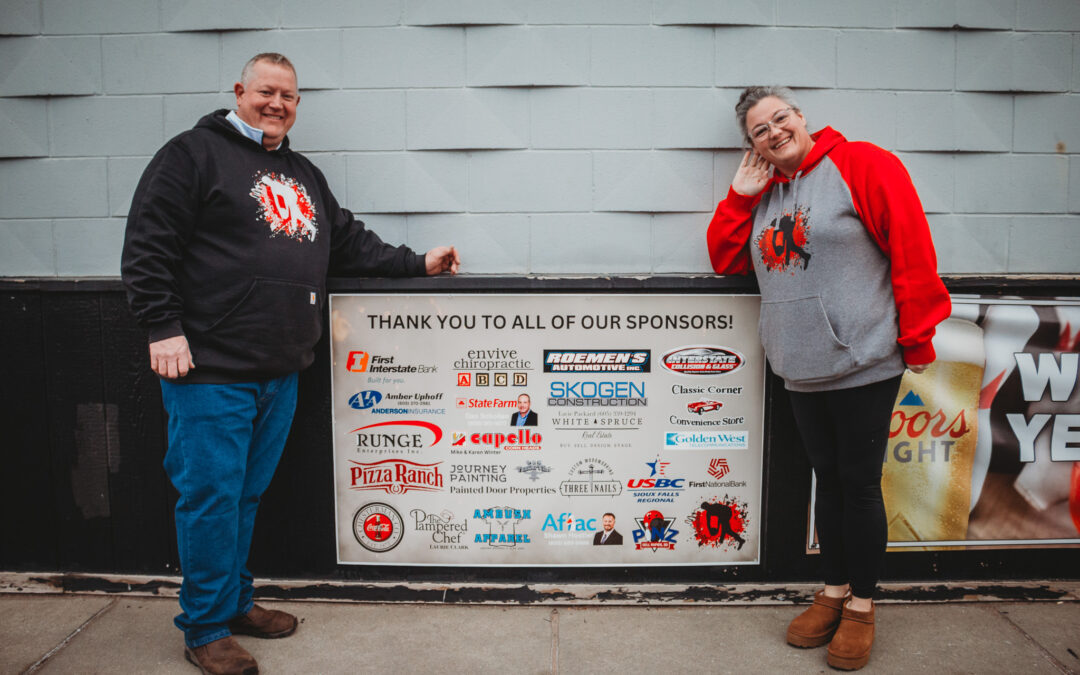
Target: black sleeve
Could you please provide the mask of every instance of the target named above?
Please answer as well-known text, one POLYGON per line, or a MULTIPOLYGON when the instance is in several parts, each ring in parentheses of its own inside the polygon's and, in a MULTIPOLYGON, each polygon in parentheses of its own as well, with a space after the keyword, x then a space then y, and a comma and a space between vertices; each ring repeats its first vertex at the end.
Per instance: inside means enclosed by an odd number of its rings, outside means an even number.
POLYGON ((341 207, 327 185, 324 176, 316 169, 321 189, 325 192, 331 224, 329 276, 382 276, 386 277, 423 276, 427 273, 424 256, 403 245, 395 247, 382 241, 376 233, 370 230, 347 209, 341 207))
POLYGON ((179 294, 177 275, 184 256, 186 243, 194 230, 198 215, 198 172, 192 157, 179 143, 170 142, 157 153, 144 172, 134 194, 128 216, 121 262, 121 273, 129 304, 140 324, 148 330, 151 342, 183 334, 180 320, 183 309, 183 301, 179 294))

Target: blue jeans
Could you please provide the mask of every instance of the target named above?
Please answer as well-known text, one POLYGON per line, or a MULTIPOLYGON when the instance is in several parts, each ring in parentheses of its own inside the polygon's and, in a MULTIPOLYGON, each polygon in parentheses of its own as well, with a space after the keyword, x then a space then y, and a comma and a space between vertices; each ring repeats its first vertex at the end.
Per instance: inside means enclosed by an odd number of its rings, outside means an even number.
POLYGON ((277 467, 292 422, 297 396, 297 377, 296 373, 269 381, 231 384, 180 384, 161 380, 163 401, 168 417, 169 444, 163 468, 180 494, 175 511, 178 548, 183 577, 180 598, 181 613, 173 621, 184 633, 187 646, 194 648, 230 635, 227 623, 231 619, 252 609, 252 576, 246 567, 258 504, 277 467))

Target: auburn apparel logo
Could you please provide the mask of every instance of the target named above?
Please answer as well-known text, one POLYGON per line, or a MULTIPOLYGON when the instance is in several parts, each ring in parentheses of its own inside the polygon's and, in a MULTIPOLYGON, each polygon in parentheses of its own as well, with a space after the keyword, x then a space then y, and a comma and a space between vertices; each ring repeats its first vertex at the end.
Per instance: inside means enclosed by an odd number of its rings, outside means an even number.
POLYGON ((281 174, 261 171, 255 174, 255 182, 249 194, 260 204, 260 214, 270 227, 272 237, 280 235, 300 241, 314 241, 317 233, 316 218, 316 210, 306 190, 302 184, 281 174))
POLYGON ((770 272, 785 271, 790 270, 793 274, 797 264, 801 262, 802 270, 807 269, 811 256, 807 248, 809 230, 808 215, 805 209, 798 209, 794 214, 784 213, 778 219, 774 219, 758 236, 755 241, 763 263, 770 272))

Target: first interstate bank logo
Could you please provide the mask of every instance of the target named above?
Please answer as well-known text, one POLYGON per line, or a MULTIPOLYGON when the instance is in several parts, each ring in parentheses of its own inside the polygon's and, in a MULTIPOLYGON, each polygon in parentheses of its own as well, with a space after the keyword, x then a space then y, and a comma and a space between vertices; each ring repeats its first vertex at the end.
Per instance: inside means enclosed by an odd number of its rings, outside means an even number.
POLYGON ((723 432, 666 432, 664 436, 664 448, 668 450, 690 450, 707 449, 712 450, 717 449, 732 450, 748 448, 748 431, 725 431, 723 432))

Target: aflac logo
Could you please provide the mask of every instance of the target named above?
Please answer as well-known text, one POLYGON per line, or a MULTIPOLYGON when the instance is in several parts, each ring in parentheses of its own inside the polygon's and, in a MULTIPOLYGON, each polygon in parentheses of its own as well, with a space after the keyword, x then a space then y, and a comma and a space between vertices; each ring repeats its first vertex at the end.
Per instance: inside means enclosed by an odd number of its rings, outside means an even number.
POLYGON ((557 517, 553 514, 547 514, 541 531, 546 531, 550 530, 560 532, 593 532, 597 531, 596 518, 574 518, 572 513, 559 513, 557 517))
POLYGON ((369 409, 376 405, 382 400, 383 396, 379 391, 371 390, 365 390, 355 394, 348 399, 348 405, 352 408, 358 410, 364 410, 369 409))

